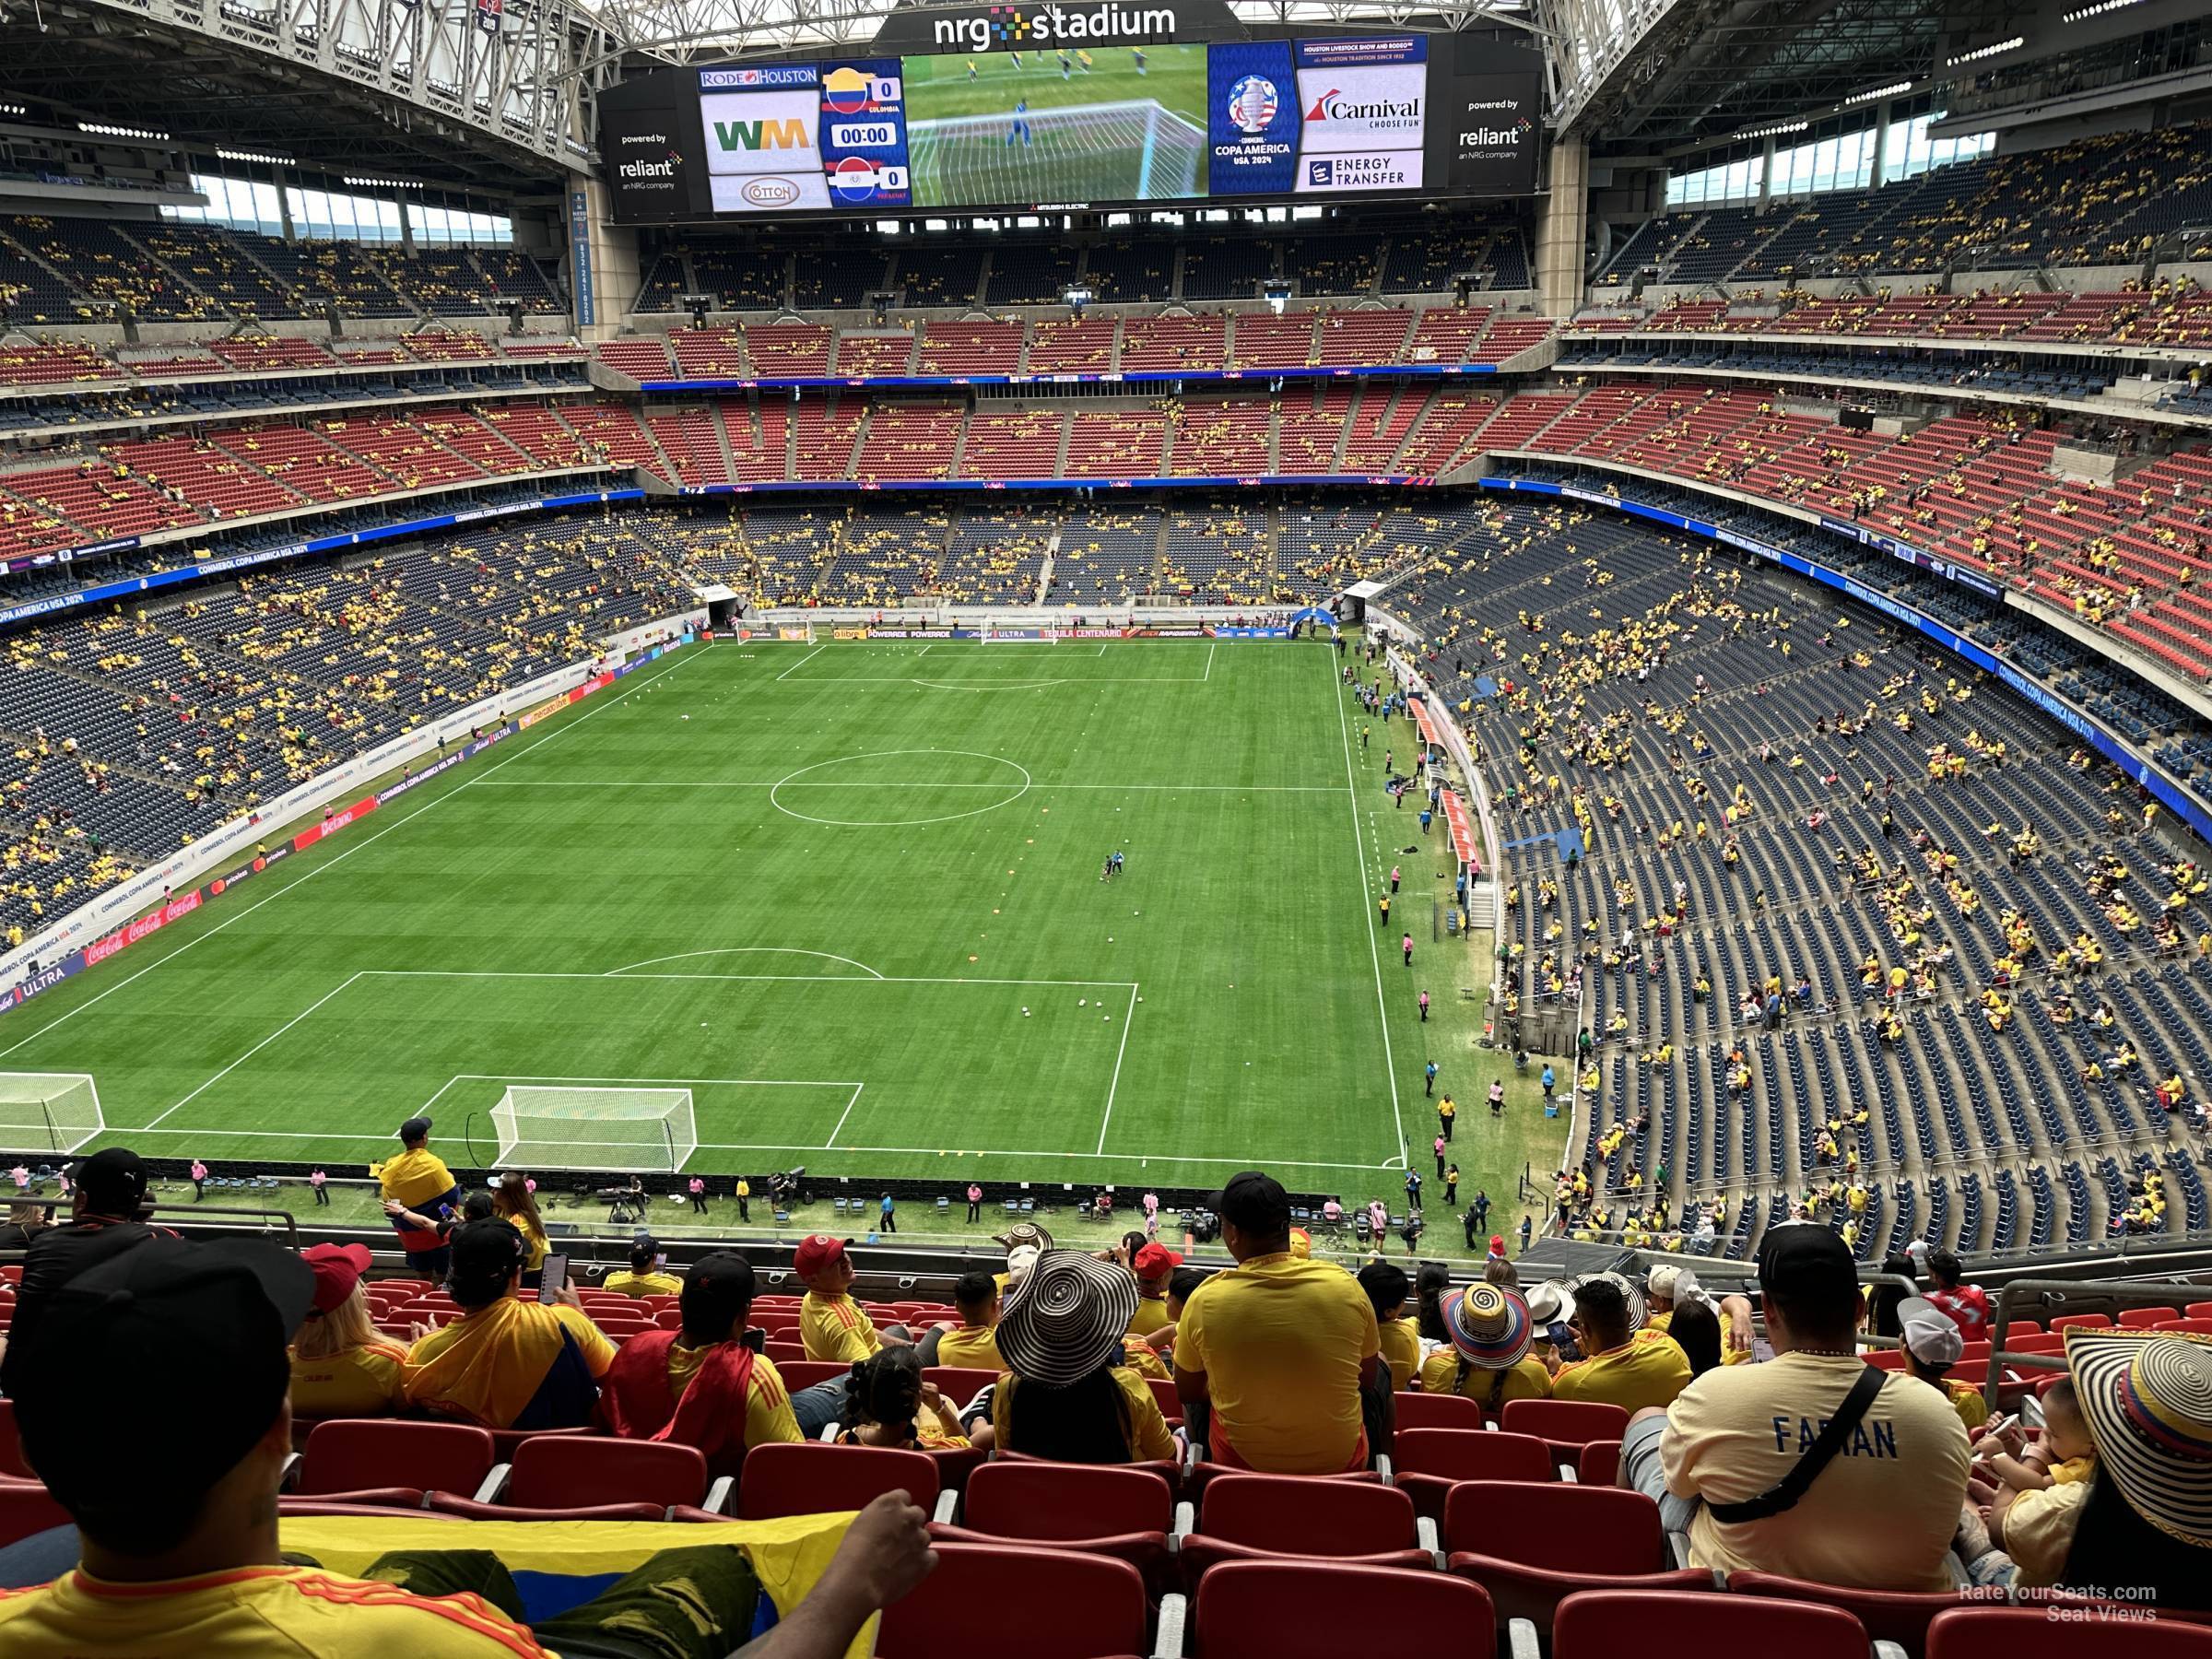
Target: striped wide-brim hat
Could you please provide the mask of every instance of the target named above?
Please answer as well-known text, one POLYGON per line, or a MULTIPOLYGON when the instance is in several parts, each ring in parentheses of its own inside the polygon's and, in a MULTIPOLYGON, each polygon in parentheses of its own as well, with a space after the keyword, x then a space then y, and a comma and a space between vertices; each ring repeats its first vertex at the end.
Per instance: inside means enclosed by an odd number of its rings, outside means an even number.
POLYGON ((1441 1318, 1454 1349, 1474 1369, 1496 1371, 1510 1368, 1527 1356, 1533 1341, 1534 1329, 1527 1306, 1517 1293, 1486 1282, 1447 1293, 1441 1304, 1441 1318))
POLYGON ((2212 1338, 2186 1332, 2151 1335, 2069 1327, 2065 1347, 2079 1403, 2092 1435, 2100 1464, 2138 1514, 2167 1534, 2192 1545, 2212 1547, 2212 1338))
POLYGON ((1058 1249, 1045 1252, 1010 1291, 995 1332, 997 1349, 1011 1371, 1022 1379, 1052 1386, 1066 1386, 1100 1369, 1119 1354, 1140 1299, 1135 1277, 1126 1268, 1079 1251, 1058 1249))
POLYGON ((1644 1329, 1648 1320, 1648 1304, 1642 1290, 1619 1273, 1607 1271, 1577 1276, 1567 1282, 1567 1290, 1578 1296, 1586 1285, 1602 1280, 1616 1286, 1620 1290, 1626 1308, 1630 1334, 1644 1329))

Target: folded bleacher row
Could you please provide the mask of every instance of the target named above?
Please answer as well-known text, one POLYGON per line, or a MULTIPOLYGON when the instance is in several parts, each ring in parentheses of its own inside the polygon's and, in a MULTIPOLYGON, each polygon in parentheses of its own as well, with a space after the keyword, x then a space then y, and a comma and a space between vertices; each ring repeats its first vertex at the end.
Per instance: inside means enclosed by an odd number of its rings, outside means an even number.
POLYGON ((20 327, 114 320, 118 312, 142 321, 194 322, 325 316, 332 308, 345 318, 492 317, 517 302, 527 314, 554 315, 566 309, 543 266, 515 250, 470 247, 393 249, 347 241, 290 242, 260 234, 162 219, 132 221, 20 214, 0 218, 0 325, 20 327))
POLYGON ((1951 165, 1870 191, 1665 215, 1637 226, 1594 278, 1598 287, 1618 286, 1653 268, 1668 284, 1940 272, 1960 264, 1981 269, 2135 265, 2161 254, 2169 260, 2203 258, 2212 248, 2200 231, 2212 203, 2212 124, 2197 124, 2113 134, 1951 165))
POLYGON ((1266 236, 1163 238, 1119 232, 1112 241, 1087 245, 1058 240, 994 238, 991 244, 888 246, 878 240, 840 239, 822 248, 778 241, 771 232, 750 235, 741 243, 690 241, 663 249, 649 264, 634 310, 642 313, 681 312, 683 295, 710 294, 720 310, 857 309, 877 293, 897 292, 910 308, 1061 303, 1071 286, 1087 288, 1101 301, 1124 304, 1254 300, 1266 278, 1287 279, 1302 297, 1447 292, 1464 276, 1494 291, 1531 288, 1527 226, 1509 214, 1494 219, 1463 217, 1411 230, 1322 233, 1288 239, 1266 236))
POLYGON ((2009 291, 1881 293, 1818 298, 1796 289, 1770 296, 1755 291, 1726 299, 1678 300, 1647 312, 1635 306, 1597 306, 1581 312, 1564 326, 1569 335, 1632 333, 1813 335, 1898 340, 2006 342, 2023 347, 2089 345, 2153 347, 2202 346, 2212 342, 2212 295, 2190 283, 2160 283, 2148 289, 2135 286, 2101 291, 2049 292, 2028 286, 2009 291))
POLYGON ((372 556, 250 577, 165 605, 43 625, 8 635, 0 709, 0 928, 30 931, 173 848, 351 756, 493 692, 589 655, 607 633, 684 609, 691 594, 654 539, 618 523, 559 519, 524 530, 483 530, 372 556))
POLYGON ((1865 1185, 1853 1245, 1870 1262, 1917 1236, 1976 1254, 2211 1225, 2195 1104, 2153 1098, 2178 1070, 2201 1077, 2212 1023, 2212 962, 2195 944, 2212 912, 2164 872, 2182 853, 2141 830, 2136 791, 2110 767, 2089 765, 2061 728, 1991 685, 1946 688, 1959 665, 1916 657, 1873 612, 1811 598, 1783 576, 1749 580, 1692 542, 1567 502, 1506 497, 1468 514, 1382 602, 1425 632, 1442 694, 1467 706, 1507 842, 1506 979, 1524 1017, 1580 1004, 1600 1044, 1589 1072, 1583 1137, 1597 1233, 1688 1238, 1700 1209, 1722 1202, 1710 1249, 1739 1258, 1810 1196, 1824 1212, 1831 1181, 1865 1185), (1792 994, 1779 1029, 1740 1010, 1776 979, 1792 994), (1892 969, 1931 967, 1925 994, 1885 995, 1892 969), (1998 1020, 1983 993, 2010 981, 1998 1020), (1968 764, 1931 768, 1936 744, 1968 764))

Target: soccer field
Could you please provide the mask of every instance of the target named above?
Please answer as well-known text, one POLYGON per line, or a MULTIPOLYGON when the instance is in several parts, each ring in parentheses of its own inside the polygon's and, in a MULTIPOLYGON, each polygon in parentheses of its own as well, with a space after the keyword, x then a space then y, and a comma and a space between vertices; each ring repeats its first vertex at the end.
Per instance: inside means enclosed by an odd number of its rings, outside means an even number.
MULTIPOLYGON (((427 1109, 456 1163, 465 1124, 489 1162, 489 1111, 510 1084, 690 1088, 702 1171, 756 1175, 799 1161, 824 1174, 1203 1185, 1257 1162, 1299 1188, 1390 1197, 1407 1136, 1422 1157, 1434 1128, 1419 1076, 1441 1025, 1418 1023, 1417 990, 1450 1005, 1481 967, 1431 927, 1451 893, 1449 848, 1382 792, 1383 749, 1408 751, 1410 726, 1375 724, 1371 753, 1324 645, 1193 642, 717 644, 677 653, 471 763, 245 889, 0 1020, 0 1068, 91 1073, 110 1127, 103 1139, 166 1156, 361 1163, 389 1153, 397 1123, 427 1109), (1371 900, 1394 861, 1406 887, 1384 939, 1371 900), (1396 947, 1401 917, 1418 940, 1410 971, 1396 947), (1111 850, 1125 852, 1125 874, 1099 878, 1111 850)), ((1457 1058, 1436 1041, 1444 1083, 1471 1105, 1481 1084, 1464 1041, 1457 1058)), ((1455 1150, 1472 1168, 1508 1160, 1466 1132, 1455 1150)))

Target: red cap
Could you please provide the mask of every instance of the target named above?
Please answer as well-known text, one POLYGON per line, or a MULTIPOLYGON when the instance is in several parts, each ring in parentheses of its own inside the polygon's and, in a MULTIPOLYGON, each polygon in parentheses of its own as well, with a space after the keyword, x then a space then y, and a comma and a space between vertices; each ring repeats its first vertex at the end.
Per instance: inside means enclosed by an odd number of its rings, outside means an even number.
POLYGON ((1135 1258, 1134 1270, 1140 1278, 1149 1279, 1163 1277, 1182 1265, 1182 1255, 1158 1242, 1148 1242, 1140 1248, 1135 1258))
POLYGON ((324 1243, 312 1246, 300 1253, 313 1272, 312 1307, 319 1312, 328 1313, 346 1301, 372 1261, 369 1247, 361 1243, 342 1244, 324 1243))
POLYGON ((794 1271, 803 1279, 811 1277, 827 1267, 843 1259, 849 1241, 838 1239, 829 1235, 818 1233, 809 1235, 796 1246, 794 1260, 794 1271))
POLYGON ((1493 1235, 1489 1241, 1489 1254, 1493 1256, 1503 1256, 1505 1253, 1505 1242, 1502 1235, 1493 1235))

